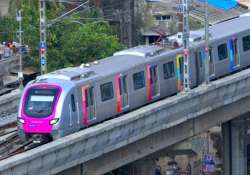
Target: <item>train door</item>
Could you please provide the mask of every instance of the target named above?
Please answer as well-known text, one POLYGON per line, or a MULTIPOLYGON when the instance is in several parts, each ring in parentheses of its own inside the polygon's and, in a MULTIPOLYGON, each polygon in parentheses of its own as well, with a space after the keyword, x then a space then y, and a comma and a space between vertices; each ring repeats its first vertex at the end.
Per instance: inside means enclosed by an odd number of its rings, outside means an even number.
POLYGON ((204 71, 203 58, 204 58, 203 53, 202 51, 196 51, 195 53, 195 57, 197 65, 197 80, 199 84, 203 82, 204 78, 204 75, 205 71, 204 73, 205 69, 204 71))
POLYGON ((127 74, 118 74, 116 77, 116 85, 117 101, 117 112, 120 112, 124 110, 129 107, 128 94, 128 78, 127 74))
POLYGON ((148 99, 149 101, 154 100, 152 99, 160 95, 159 90, 158 76, 157 65, 148 65, 147 68, 147 73, 148 77, 147 75, 148 81, 148 99))
POLYGON ((240 65, 240 60, 238 46, 238 39, 236 38, 232 38, 231 40, 230 38, 228 45, 229 45, 229 49, 230 53, 229 52, 230 58, 230 71, 234 71, 236 68, 237 67, 240 65))
POLYGON ((212 52, 213 54, 212 49, 214 48, 210 47, 209 50, 209 74, 210 76, 214 76, 215 74, 215 67, 213 55, 212 52))
POLYGON ((82 88, 82 92, 83 108, 83 122, 84 126, 88 127, 89 123, 90 122, 96 118, 95 114, 95 110, 94 93, 94 88, 90 86, 85 86, 83 87, 82 88))
POLYGON ((182 91, 183 89, 184 82, 183 84, 184 78, 184 60, 183 55, 177 55, 176 58, 176 74, 177 78, 176 76, 177 82, 177 89, 178 91, 182 91))

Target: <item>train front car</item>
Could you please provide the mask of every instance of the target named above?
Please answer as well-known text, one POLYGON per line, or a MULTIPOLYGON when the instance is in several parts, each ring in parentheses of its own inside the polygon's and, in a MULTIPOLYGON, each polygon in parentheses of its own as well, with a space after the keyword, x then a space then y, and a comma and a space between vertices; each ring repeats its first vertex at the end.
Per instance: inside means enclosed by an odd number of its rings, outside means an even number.
POLYGON ((62 103, 61 97, 62 93, 62 86, 54 84, 44 83, 30 83, 24 90, 20 102, 19 110, 18 115, 18 133, 20 137, 24 140, 31 139, 38 142, 49 141, 53 140, 54 134, 58 134, 59 125, 59 121, 61 116, 60 103, 62 103))

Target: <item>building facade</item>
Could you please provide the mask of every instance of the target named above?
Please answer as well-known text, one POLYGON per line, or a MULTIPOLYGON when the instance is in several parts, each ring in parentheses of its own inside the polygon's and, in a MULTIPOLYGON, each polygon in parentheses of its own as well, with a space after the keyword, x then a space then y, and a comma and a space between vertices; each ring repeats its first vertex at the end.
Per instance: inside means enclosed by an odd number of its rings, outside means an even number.
POLYGON ((9 4, 10 0, 0 0, 0 16, 4 16, 8 14, 9 4))

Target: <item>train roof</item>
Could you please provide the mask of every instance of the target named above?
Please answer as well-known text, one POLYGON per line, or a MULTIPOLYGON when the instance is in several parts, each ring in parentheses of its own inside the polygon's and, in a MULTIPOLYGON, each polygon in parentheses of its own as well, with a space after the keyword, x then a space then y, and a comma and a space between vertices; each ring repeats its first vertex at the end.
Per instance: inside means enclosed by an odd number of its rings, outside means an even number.
MULTIPOLYGON (((38 80, 49 79, 58 79, 66 81, 81 80, 86 80, 114 74, 118 72, 122 72, 131 69, 131 68, 141 64, 146 63, 155 58, 155 56, 162 54, 169 55, 182 50, 182 48, 171 50, 158 46, 155 45, 151 46, 139 46, 118 52, 117 52, 111 57, 106 58, 99 61, 88 64, 84 64, 78 67, 61 69, 51 73, 37 77, 38 80)), ((227 36, 236 34, 243 31, 250 29, 250 16, 244 16, 217 24, 210 27, 210 34, 212 40, 216 40, 227 36)), ((196 31, 192 31, 190 34, 191 37, 204 36, 204 28, 196 31)))
POLYGON ((162 47, 156 46, 137 46, 137 47, 122 51, 113 54, 115 55, 92 63, 84 64, 78 67, 71 67, 62 69, 37 77, 37 80, 54 79, 59 79, 65 81, 80 80, 92 78, 97 78, 102 76, 106 76, 114 73, 128 70, 130 68, 147 62, 148 58, 151 58, 158 54, 164 50, 166 50, 162 47))
MULTIPOLYGON (((216 24, 209 27, 209 31, 211 36, 211 39, 217 39, 224 38, 224 37, 236 34, 250 29, 250 16, 246 16, 248 15, 244 16, 243 16, 219 23, 216 24)), ((204 29, 200 29, 196 31, 193 32, 202 33, 204 34, 204 29)))

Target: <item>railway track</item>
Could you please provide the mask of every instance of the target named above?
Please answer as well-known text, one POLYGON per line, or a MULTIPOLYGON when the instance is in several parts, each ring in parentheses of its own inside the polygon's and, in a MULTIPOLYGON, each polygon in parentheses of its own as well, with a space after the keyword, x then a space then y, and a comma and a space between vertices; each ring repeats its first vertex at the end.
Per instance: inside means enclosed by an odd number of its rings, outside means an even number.
POLYGON ((0 160, 2 160, 27 150, 26 148, 32 141, 25 142, 25 143, 20 140, 17 133, 16 120, 16 115, 18 114, 13 114, 3 117, 0 118, 0 160))
POLYGON ((32 140, 27 140, 29 141, 24 142, 18 137, 16 123, 17 114, 12 114, 4 117, 0 117, 0 161, 8 158, 17 154, 21 153, 39 146, 45 143, 37 143, 32 140))

